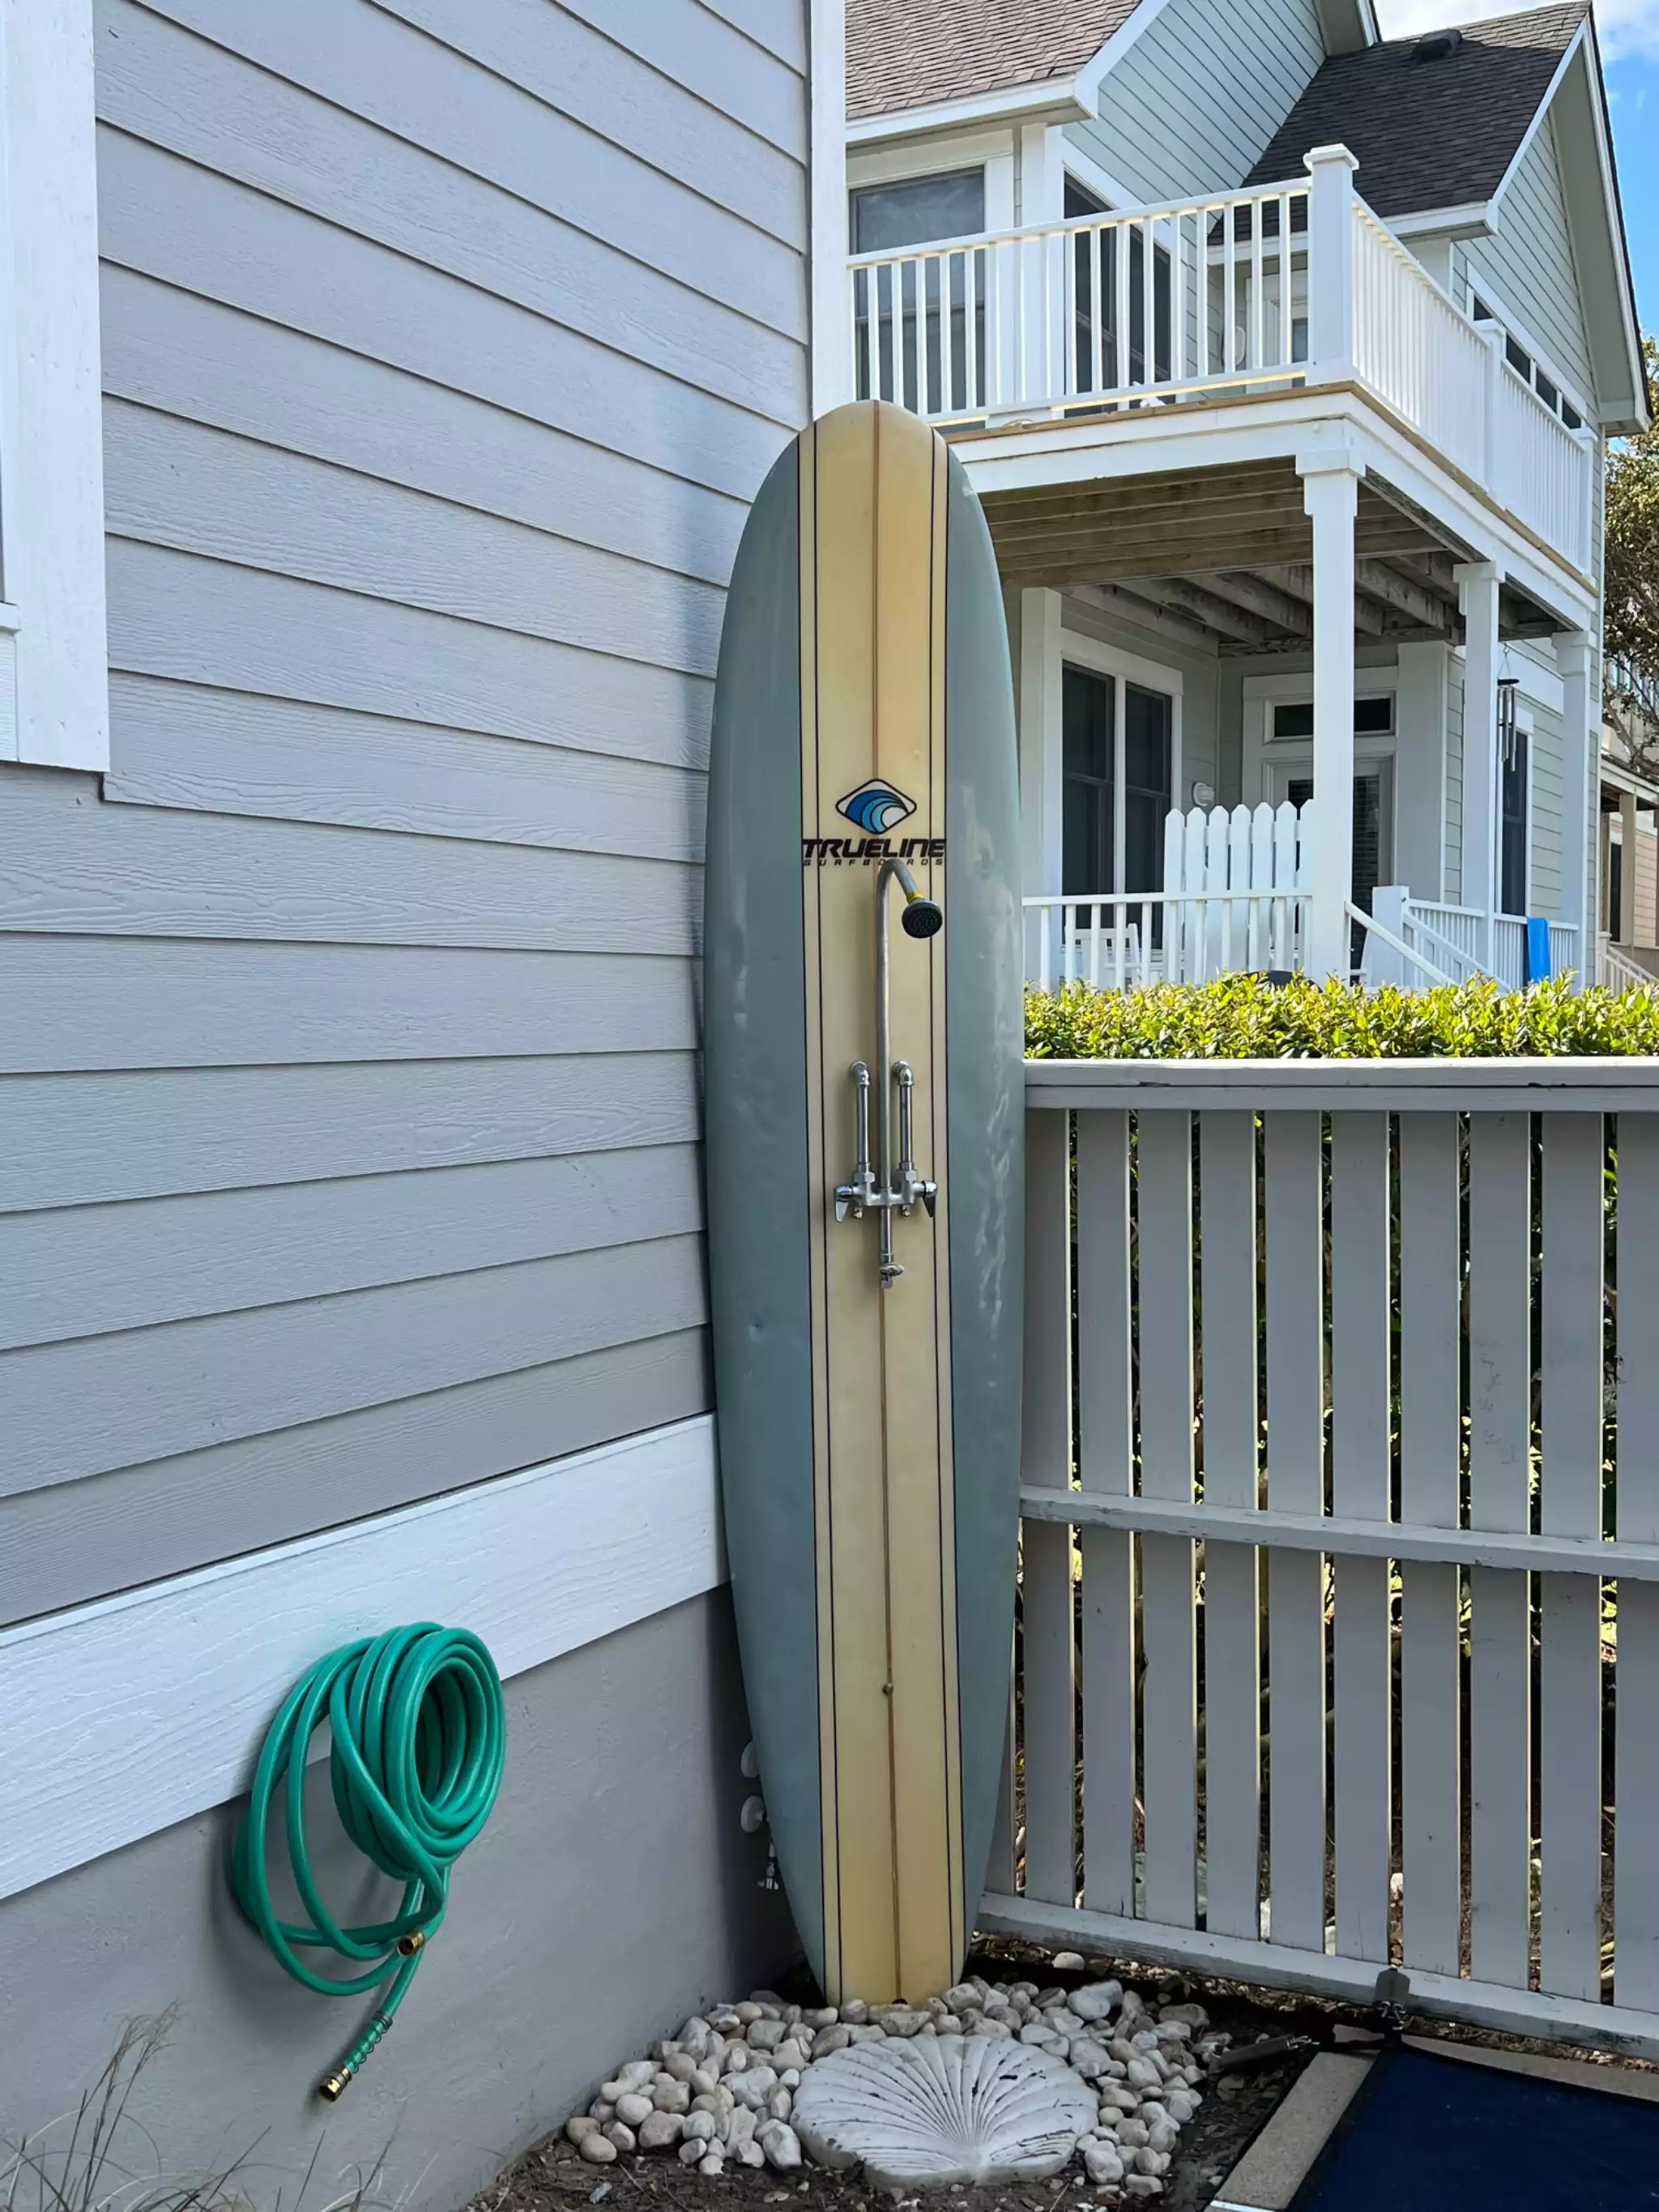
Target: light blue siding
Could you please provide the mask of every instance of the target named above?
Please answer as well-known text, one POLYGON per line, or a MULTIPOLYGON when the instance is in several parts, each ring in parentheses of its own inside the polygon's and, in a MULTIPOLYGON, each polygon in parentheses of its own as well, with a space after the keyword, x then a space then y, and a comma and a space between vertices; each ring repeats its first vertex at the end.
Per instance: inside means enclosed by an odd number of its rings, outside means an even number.
POLYGON ((1255 0, 1247 7, 1231 0, 1169 0, 1102 86, 1098 122, 1075 125, 1066 133, 1139 202, 1156 203, 1238 185, 1253 167, 1325 56, 1315 0, 1255 0))
POLYGON ((724 586, 749 497, 806 410, 805 9, 695 0, 297 0, 275 9, 223 0, 96 0, 112 762, 107 780, 0 769, 0 936, 9 1018, 0 1038, 0 1620, 62 1607, 707 1408, 696 1053, 704 768, 724 586))
POLYGON ((1496 233, 1491 238, 1472 240, 1463 252, 1474 283, 1487 278, 1499 301, 1589 405, 1596 398, 1553 125, 1546 115, 1502 201, 1496 233))

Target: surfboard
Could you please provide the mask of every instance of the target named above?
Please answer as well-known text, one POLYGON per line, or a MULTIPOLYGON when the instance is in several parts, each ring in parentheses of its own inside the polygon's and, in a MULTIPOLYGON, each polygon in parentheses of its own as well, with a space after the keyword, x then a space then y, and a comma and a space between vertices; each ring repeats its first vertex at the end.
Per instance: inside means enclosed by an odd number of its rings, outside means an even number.
POLYGON ((781 456, 750 510, 733 570, 720 656, 711 752, 704 951, 708 1225, 717 1414, 726 1536, 743 1670, 769 1826, 800 1938, 828 2001, 924 1999, 959 1978, 988 1856, 1008 1727, 1017 1542, 1023 1264, 1023 1103, 1016 741, 1006 620, 989 531, 962 466, 935 432, 900 408, 863 402, 823 416, 781 456))

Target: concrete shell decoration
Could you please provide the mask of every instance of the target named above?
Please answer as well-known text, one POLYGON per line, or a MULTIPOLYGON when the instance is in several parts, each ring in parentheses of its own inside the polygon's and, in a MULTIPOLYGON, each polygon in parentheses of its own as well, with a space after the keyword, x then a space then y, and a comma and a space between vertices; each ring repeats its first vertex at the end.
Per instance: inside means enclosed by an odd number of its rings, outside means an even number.
POLYGON ((1069 2068, 1054 2056, 1021 2043, 953 2037, 924 2040, 887 2040, 858 2045, 823 2061, 805 2075, 793 2102, 793 2123, 805 2148, 823 2164, 836 2168, 861 2163, 873 2185, 897 2189, 1036 2179, 1054 2175, 1071 2159, 1080 2135, 1096 2124, 1096 2097, 1069 2068))

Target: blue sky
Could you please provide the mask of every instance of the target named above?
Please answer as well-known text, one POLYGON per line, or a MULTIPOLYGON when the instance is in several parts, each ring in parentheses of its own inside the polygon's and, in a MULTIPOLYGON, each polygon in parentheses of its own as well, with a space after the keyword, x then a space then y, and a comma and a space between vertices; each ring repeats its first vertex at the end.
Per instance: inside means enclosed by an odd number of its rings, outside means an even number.
MULTIPOLYGON (((1638 301, 1645 328, 1659 334, 1659 0, 1597 0, 1596 21, 1607 70, 1620 185, 1638 301)), ((1450 22, 1469 21, 1508 10, 1500 0, 1378 0, 1378 13, 1384 36, 1399 36, 1450 22)))

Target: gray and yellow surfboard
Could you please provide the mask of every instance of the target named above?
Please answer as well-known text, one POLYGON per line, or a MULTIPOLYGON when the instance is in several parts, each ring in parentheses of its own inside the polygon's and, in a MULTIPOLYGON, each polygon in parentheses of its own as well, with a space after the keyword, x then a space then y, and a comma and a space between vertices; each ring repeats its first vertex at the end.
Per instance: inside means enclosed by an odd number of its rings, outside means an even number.
POLYGON ((991 538, 962 467, 935 434, 904 410, 869 402, 837 410, 801 435, 772 470, 747 522, 732 580, 720 661, 710 784, 704 956, 709 1226, 719 1431, 728 1546, 744 1675, 769 1825, 800 1936, 828 1999, 925 1998, 958 1978, 989 1851, 1008 1711, 1017 1535, 1021 1340, 1023 1103, 1015 731, 1006 627, 991 538))

